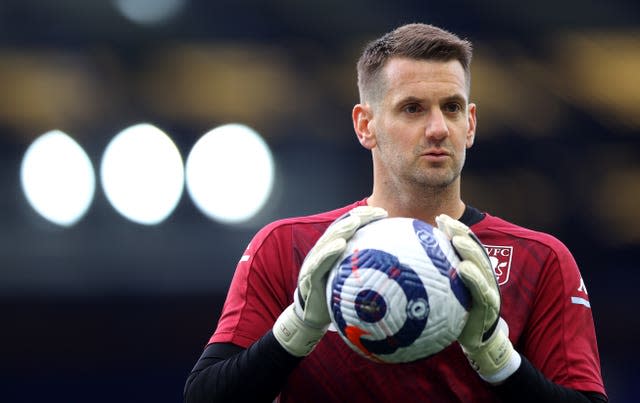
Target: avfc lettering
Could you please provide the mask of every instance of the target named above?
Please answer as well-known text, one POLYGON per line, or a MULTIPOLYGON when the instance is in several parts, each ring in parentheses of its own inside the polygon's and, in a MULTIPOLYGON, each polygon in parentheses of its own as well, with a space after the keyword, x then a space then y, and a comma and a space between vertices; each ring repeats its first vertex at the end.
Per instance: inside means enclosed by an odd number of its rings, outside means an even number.
POLYGON ((506 246, 484 245, 486 251, 490 260, 499 285, 503 285, 507 283, 509 279, 513 252, 513 246, 506 246))

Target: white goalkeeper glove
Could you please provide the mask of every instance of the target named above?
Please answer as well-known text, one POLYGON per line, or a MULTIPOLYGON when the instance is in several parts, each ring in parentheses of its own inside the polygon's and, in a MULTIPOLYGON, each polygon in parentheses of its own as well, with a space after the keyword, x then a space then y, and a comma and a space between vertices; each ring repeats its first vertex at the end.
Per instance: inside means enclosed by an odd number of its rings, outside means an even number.
POLYGON ((307 255, 302 265, 298 279, 298 284, 294 296, 294 303, 284 310, 275 323, 273 329, 274 335, 281 345, 291 354, 300 357, 308 355, 325 333, 331 321, 326 300, 326 282, 328 273, 346 248, 347 242, 359 228, 373 221, 386 217, 388 213, 382 208, 366 206, 360 206, 353 209, 330 225, 307 255))
POLYGON ((484 248, 473 232, 464 224, 442 213, 436 219, 438 228, 447 234, 462 261, 457 268, 458 273, 470 292, 472 299, 472 303, 467 322, 458 340, 471 365, 485 381, 494 384, 502 382, 516 371, 520 366, 521 358, 514 348, 508 337, 508 327, 506 323, 500 316, 500 310, 501 300, 499 288, 491 263, 484 248))

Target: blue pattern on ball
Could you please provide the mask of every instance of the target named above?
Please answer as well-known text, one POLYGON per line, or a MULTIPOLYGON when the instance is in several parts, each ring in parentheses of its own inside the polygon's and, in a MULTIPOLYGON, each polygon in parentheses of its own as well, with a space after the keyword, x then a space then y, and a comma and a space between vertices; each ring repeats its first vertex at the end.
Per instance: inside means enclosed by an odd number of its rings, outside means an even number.
MULTIPOLYGON (((407 301, 408 314, 404 323, 398 331, 382 340, 371 340, 364 338, 359 339, 363 345, 371 354, 391 354, 400 348, 411 345, 421 334, 427 323, 429 315, 429 300, 426 289, 416 272, 409 267, 401 264, 396 256, 377 249, 365 249, 356 251, 344 259, 340 264, 338 272, 333 281, 333 291, 330 309, 331 309, 339 331, 345 336, 347 324, 341 309, 340 296, 346 280, 356 271, 360 269, 373 269, 381 271, 398 284, 405 294, 407 301)), ((356 310, 359 316, 362 311, 367 310, 379 303, 380 294, 372 290, 361 290, 355 300, 356 310)), ((370 323, 374 323, 385 316, 381 315, 370 315, 369 319, 378 319, 373 321, 362 319, 370 323)), ((386 312, 386 302, 384 304, 386 312)))
POLYGON ((451 288, 455 297, 466 310, 469 310, 471 306, 471 297, 468 290, 458 275, 457 272, 440 247, 437 240, 434 235, 432 226, 420 220, 413 220, 413 226, 421 245, 435 266, 441 274, 449 279, 451 288))

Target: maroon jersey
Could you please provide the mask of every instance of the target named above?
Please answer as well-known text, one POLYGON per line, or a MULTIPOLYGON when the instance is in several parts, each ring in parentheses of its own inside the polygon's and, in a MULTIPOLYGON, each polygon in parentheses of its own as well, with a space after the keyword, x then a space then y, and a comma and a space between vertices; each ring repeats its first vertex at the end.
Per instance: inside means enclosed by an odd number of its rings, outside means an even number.
MULTIPOLYGON (((605 393, 601 375, 596 339, 588 295, 575 261, 565 246, 552 236, 523 228, 487 214, 471 228, 485 246, 494 268, 502 293, 502 316, 509 325, 509 336, 517 351, 524 356, 550 380, 560 385, 578 390, 605 393)), ((279 398, 281 402, 296 401, 382 401, 469 402, 499 401, 489 384, 483 381, 470 366, 457 343, 428 358, 405 364, 385 364, 375 363, 357 354, 334 331, 329 331, 309 356, 303 359, 290 376, 279 398)), ((283 310, 292 303, 300 267, 306 255, 331 222, 356 206, 366 204, 366 199, 340 209, 316 215, 282 220, 269 224, 257 233, 240 259, 216 330, 209 342, 232 343, 246 348, 266 333, 283 310)))

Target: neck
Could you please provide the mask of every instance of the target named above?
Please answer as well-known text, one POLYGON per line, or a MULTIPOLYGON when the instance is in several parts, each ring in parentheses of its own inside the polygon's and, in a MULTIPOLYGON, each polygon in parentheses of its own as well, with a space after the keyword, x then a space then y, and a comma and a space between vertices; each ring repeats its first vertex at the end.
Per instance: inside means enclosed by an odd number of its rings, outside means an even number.
POLYGON ((374 187, 374 191, 367 201, 370 206, 381 207, 387 210, 390 217, 409 217, 419 219, 435 226, 435 217, 440 214, 446 214, 455 219, 459 219, 464 212, 465 206, 460 196, 459 178, 455 182, 444 188, 421 188, 417 190, 409 192, 398 192, 388 193, 374 187))

